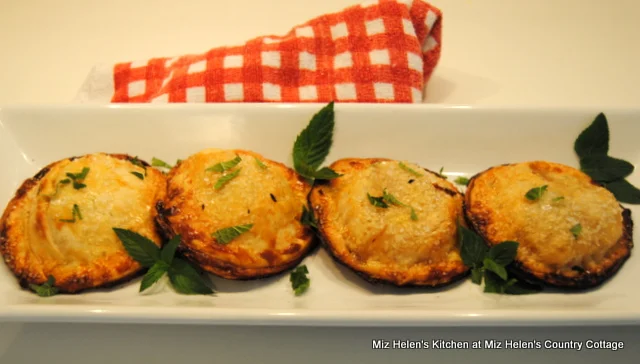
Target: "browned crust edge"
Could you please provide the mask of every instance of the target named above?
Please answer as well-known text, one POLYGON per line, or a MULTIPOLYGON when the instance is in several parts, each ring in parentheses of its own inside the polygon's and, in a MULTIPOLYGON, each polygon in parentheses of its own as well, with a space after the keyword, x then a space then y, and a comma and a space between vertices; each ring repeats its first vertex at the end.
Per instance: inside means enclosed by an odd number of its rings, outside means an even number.
MULTIPOLYGON (((593 288, 602 284, 609 279, 613 277, 626 261, 630 257, 633 246, 633 221, 631 217, 631 211, 625 208, 621 205, 623 209, 622 213, 624 230, 622 236, 617 243, 620 246, 610 252, 613 262, 603 270, 599 272, 579 272, 578 276, 574 277, 567 277, 566 275, 554 273, 544 273, 534 272, 527 268, 521 261, 517 259, 506 268, 518 278, 534 284, 541 284, 557 288, 581 290, 593 288)), ((509 163, 491 167, 473 176, 468 183, 464 201, 464 213, 466 222, 474 231, 480 235, 487 246, 490 247, 501 242, 490 241, 487 237, 487 227, 489 223, 486 219, 474 215, 469 211, 471 190, 476 179, 485 173, 499 167, 515 165, 517 163, 509 163)), ((601 188, 605 188, 602 185, 592 180, 592 184, 601 188)))
MULTIPOLYGON (((295 259, 289 261, 284 264, 261 268, 249 268, 239 267, 225 261, 204 254, 193 248, 183 239, 177 249, 181 255, 204 271, 229 280, 248 281, 266 278, 283 273, 283 272, 296 266, 312 251, 317 247, 318 241, 310 227, 302 225, 304 229, 304 234, 303 238, 309 239, 305 247, 301 249, 295 259)), ((174 237, 176 233, 168 218, 177 212, 170 208, 165 208, 165 201, 158 201, 156 204, 157 215, 156 216, 156 225, 160 234, 165 240, 169 240, 174 237)), ((288 178, 294 178, 301 182, 308 184, 306 180, 295 172, 295 171, 284 164, 267 158, 252 151, 238 149, 234 149, 235 152, 249 154, 282 168, 289 173, 288 178)), ((172 177, 176 170, 175 168, 169 172, 168 179, 172 177)), ((189 229, 189 233, 197 234, 189 229)), ((165 198, 169 198, 168 194, 165 198)))
MULTIPOLYGON (((71 161, 88 155, 82 156, 73 156, 50 163, 37 172, 33 177, 27 179, 23 182, 7 205, 0 220, 0 253, 7 266, 17 279, 20 286, 25 289, 30 290, 29 284, 35 284, 39 285, 44 284, 46 280, 36 280, 27 273, 19 273, 17 268, 11 259, 7 258, 10 254, 7 250, 9 227, 5 225, 9 215, 20 198, 26 194, 37 185, 40 180, 46 176, 53 166, 65 160, 71 161)), ((68 279, 69 284, 64 286, 54 285, 58 289, 60 293, 72 294, 76 294, 88 291, 106 289, 128 282, 142 275, 147 270, 141 266, 139 269, 118 279, 95 286, 91 283, 87 283, 87 278, 75 275, 68 279), (68 288, 79 284, 84 285, 91 285, 91 287, 75 288, 68 288)), ((137 159, 127 154, 117 153, 103 153, 106 155, 119 159, 130 161, 137 159)), ((138 160, 146 167, 151 167, 146 161, 138 160)))
MULTIPOLYGON (((467 277, 470 272, 469 268, 461 264, 459 270, 448 272, 452 274, 444 274, 439 270, 432 270, 430 275, 420 282, 416 282, 400 283, 390 277, 374 277, 370 273, 360 269, 357 265, 351 264, 340 254, 335 250, 331 243, 331 240, 325 232, 329 221, 328 216, 326 216, 322 207, 327 204, 327 198, 321 188, 326 187, 331 188, 333 181, 324 181, 321 183, 317 183, 312 189, 308 199, 309 204, 316 217, 318 225, 317 234, 321 244, 330 254, 334 261, 347 268, 370 284, 392 286, 402 288, 413 288, 436 289, 451 285, 467 277), (438 283, 428 283, 435 280, 438 283), (321 202, 314 204, 314 200, 321 202)), ((346 158, 338 160, 331 164, 332 169, 338 163, 351 162, 366 163, 370 164, 385 161, 395 161, 387 158, 346 158)), ((443 193, 449 194, 453 193, 462 195, 456 188, 452 191, 448 189, 440 188, 443 193)), ((423 167, 424 171, 430 173, 443 180, 447 180, 439 174, 423 167)))

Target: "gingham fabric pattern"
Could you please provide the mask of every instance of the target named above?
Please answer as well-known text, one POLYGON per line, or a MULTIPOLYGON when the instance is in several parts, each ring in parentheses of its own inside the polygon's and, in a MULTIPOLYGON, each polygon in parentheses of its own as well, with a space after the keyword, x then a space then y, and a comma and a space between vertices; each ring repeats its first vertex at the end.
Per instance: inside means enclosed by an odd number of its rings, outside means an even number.
POLYGON ((168 58, 155 58, 143 61, 120 63, 110 68, 110 73, 95 68, 84 87, 82 98, 86 101, 98 96, 92 94, 111 90, 111 103, 153 102, 169 103, 192 102, 378 102, 401 103, 422 102, 426 85, 440 57, 442 16, 441 11, 428 3, 418 0, 380 0, 346 8, 339 12, 320 16, 294 28, 283 36, 264 36, 253 39, 240 46, 214 48, 200 54, 168 58), (105 77, 110 77, 109 83, 111 87, 105 86, 105 77))

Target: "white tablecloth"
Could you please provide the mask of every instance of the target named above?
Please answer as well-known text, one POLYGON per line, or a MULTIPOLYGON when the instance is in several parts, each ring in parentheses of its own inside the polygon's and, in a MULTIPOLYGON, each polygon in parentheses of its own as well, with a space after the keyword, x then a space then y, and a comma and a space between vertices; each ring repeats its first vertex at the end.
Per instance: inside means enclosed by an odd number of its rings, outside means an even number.
MULTIPOLYGON (((635 327, 565 328, 365 328, 213 327, 199 326, 57 324, 33 324, 1 323, 0 328, 0 363, 124 363, 288 363, 361 362, 366 363, 407 362, 460 363, 464 362, 491 363, 506 361, 523 363, 637 363, 640 352, 640 329, 635 327), (525 351, 371 350, 372 340, 383 338, 479 340, 488 339, 616 340, 625 342, 625 349, 615 352, 607 351, 535 350, 525 351)), ((633 0, 596 1, 592 0, 433 0, 444 12, 443 53, 441 62, 429 85, 427 103, 562 106, 569 105, 636 106, 640 100, 640 2, 633 0)), ((256 35, 285 33, 290 27, 324 12, 335 11, 352 4, 352 0, 298 1, 290 0, 181 0, 57 0, 0 0, 0 104, 70 102, 93 64, 195 52, 221 45, 239 43, 256 35)))

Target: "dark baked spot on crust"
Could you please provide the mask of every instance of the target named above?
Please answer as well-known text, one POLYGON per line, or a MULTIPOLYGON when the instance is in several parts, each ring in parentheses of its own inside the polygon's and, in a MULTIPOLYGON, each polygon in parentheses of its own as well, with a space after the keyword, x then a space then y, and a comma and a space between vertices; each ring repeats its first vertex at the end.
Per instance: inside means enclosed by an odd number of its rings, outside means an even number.
POLYGON ((456 191, 454 191, 444 187, 438 185, 434 183, 433 182, 433 187, 440 191, 441 191, 453 197, 454 196, 459 193, 456 191))
POLYGON ((301 250, 301 246, 298 244, 291 244, 288 248, 283 251, 284 254, 293 254, 298 252, 301 250))
POLYGON ((260 256, 264 259, 270 264, 268 265, 273 265, 273 264, 277 259, 277 255, 270 249, 269 249, 260 253, 260 256))
POLYGON ((37 181, 38 181, 44 177, 50 170, 50 167, 48 166, 43 168, 32 178, 37 181))

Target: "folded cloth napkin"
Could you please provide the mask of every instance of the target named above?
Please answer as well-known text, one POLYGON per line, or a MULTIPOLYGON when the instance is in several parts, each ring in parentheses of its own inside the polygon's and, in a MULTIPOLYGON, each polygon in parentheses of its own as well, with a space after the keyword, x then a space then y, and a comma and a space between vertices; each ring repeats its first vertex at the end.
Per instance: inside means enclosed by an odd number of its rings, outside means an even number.
POLYGON ((82 102, 106 102, 123 103, 146 102, 379 102, 404 103, 423 101, 425 87, 440 57, 442 11, 421 0, 380 0, 346 8, 339 12, 320 16, 295 27, 283 36, 263 36, 247 41, 244 45, 214 48, 202 53, 129 62, 94 67, 75 99, 82 102))

